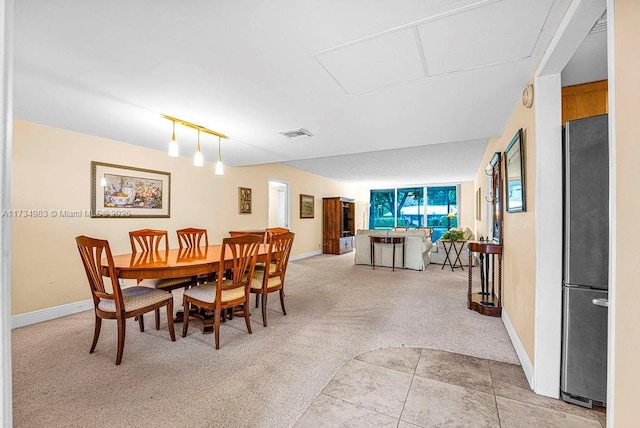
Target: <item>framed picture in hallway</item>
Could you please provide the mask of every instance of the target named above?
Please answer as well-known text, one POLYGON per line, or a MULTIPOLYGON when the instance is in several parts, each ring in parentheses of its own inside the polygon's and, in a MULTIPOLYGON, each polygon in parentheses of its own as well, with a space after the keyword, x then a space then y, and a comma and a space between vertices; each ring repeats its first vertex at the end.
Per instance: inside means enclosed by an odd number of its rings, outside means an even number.
POLYGON ((314 218, 314 196, 310 195, 300 194, 300 218, 314 218))

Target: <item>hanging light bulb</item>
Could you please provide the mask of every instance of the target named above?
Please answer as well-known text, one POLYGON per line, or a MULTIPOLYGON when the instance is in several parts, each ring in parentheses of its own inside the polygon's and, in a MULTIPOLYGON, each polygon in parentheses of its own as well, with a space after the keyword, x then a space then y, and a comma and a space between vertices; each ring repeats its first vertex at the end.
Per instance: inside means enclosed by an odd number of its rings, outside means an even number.
POLYGON ((194 157, 194 163, 193 161, 194 166, 203 166, 203 156, 201 152, 200 145, 200 130, 198 130, 198 139, 197 150, 194 157))
POLYGON ((223 164, 221 160, 220 147, 221 143, 221 139, 219 136, 219 142, 218 159, 216 163, 215 170, 215 174, 218 175, 224 175, 224 169, 223 164))
POLYGON ((175 121, 171 121, 173 122, 173 131, 171 141, 170 140, 168 155, 172 157, 178 157, 179 155, 179 149, 175 136, 175 121))

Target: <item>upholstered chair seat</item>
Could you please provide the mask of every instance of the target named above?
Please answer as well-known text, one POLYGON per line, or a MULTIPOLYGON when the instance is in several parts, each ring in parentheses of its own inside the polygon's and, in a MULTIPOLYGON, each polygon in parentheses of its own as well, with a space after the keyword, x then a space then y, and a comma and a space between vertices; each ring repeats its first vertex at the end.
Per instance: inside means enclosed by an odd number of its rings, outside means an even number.
MULTIPOLYGON (((121 289, 124 306, 124 311, 127 312, 135 311, 139 309, 157 304, 167 300, 167 291, 138 286, 121 289)), ((98 305, 99 309, 105 312, 116 312, 116 307, 115 300, 111 299, 101 299, 98 305)))

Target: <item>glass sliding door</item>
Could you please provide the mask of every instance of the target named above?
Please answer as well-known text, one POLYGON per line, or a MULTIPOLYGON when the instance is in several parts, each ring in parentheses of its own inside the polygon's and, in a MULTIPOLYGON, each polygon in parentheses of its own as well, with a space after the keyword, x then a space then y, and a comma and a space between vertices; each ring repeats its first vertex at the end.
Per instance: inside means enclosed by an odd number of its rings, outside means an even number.
POLYGON ((427 226, 433 228, 433 236, 432 241, 434 242, 440 238, 446 231, 454 227, 458 227, 457 185, 449 186, 427 187, 427 206, 426 208, 427 226))
POLYGON ((412 228, 424 226, 424 187, 414 187, 412 188, 407 188, 397 189, 397 208, 396 212, 397 222, 397 226, 400 226, 412 228))
POLYGON ((389 230, 395 226, 396 208, 395 189, 384 189, 382 190, 371 190, 370 197, 370 229, 384 229, 389 230))

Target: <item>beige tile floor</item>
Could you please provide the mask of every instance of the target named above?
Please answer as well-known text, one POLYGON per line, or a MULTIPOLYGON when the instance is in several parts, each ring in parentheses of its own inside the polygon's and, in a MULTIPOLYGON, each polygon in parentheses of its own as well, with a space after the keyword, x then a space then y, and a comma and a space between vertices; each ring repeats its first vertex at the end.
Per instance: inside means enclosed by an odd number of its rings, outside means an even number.
POLYGON ((297 422, 295 427, 395 427, 404 428, 429 427, 605 427, 605 414, 602 409, 587 409, 561 401, 537 395, 531 391, 520 366, 442 351, 416 348, 387 348, 363 354, 348 362, 334 377, 297 422))

